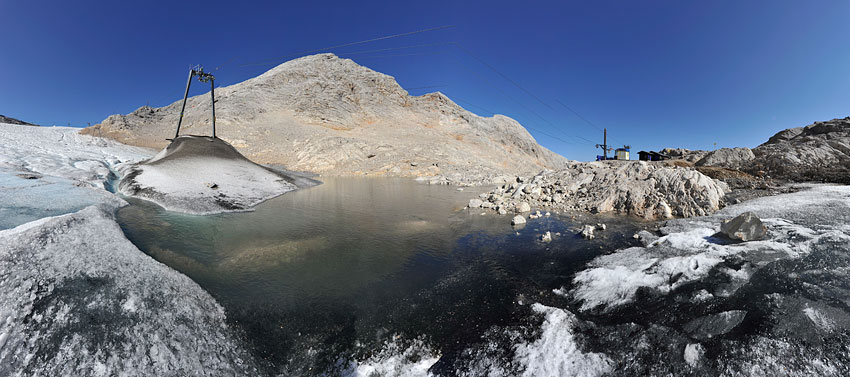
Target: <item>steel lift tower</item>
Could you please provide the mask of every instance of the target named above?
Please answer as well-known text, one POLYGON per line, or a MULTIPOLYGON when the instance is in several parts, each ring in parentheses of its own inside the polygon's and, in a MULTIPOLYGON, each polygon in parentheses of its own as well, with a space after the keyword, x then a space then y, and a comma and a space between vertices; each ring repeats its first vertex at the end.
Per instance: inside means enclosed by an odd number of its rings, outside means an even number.
MULTIPOLYGON (((186 105, 191 82, 194 77, 197 76, 199 81, 204 82, 210 82, 211 86, 211 111, 212 137, 216 139, 215 128, 215 107, 214 84, 215 77, 210 73, 204 72, 203 67, 197 65, 190 69, 189 75, 186 86, 183 102, 181 109, 180 116, 178 120, 177 130, 174 138, 178 138, 186 105)), ((170 141, 174 139, 166 139, 170 141)))

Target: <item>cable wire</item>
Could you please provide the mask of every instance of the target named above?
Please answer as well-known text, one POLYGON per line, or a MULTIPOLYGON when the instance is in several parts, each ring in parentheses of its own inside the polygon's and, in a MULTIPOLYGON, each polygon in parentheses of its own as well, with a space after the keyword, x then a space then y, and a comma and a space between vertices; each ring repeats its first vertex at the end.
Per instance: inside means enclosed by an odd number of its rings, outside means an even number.
POLYGON ((282 59, 300 55, 324 51, 337 48, 345 47, 362 44, 411 35, 433 31, 454 28, 454 25, 446 25, 442 26, 419 30, 403 33, 385 36, 359 41, 321 48, 311 50, 307 50, 268 59, 267 61, 261 61, 251 62, 240 65, 241 66, 263 65, 277 63, 282 59))

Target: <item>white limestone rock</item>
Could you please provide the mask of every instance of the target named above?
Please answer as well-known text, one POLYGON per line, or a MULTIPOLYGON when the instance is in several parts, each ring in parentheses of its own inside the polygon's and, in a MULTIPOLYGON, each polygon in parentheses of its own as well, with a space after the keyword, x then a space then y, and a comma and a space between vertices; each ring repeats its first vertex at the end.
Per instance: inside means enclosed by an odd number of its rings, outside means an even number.
POLYGON ((724 220, 721 224, 720 230, 722 234, 731 239, 745 242, 750 241, 759 240, 763 238, 767 235, 767 228, 758 217, 752 212, 745 212, 731 219, 724 220))
POLYGON ((529 212, 532 210, 531 209, 530 205, 526 202, 521 202, 516 205, 516 208, 517 212, 522 213, 529 212))
POLYGON ((740 168, 745 166, 755 158, 754 153, 749 148, 738 147, 734 148, 722 148, 708 153, 694 164, 698 166, 714 166, 735 169, 740 168))
POLYGON ((520 212, 527 212, 533 207, 565 211, 582 211, 596 213, 609 212, 634 215, 648 219, 702 216, 713 213, 721 208, 722 199, 728 190, 727 184, 712 179, 693 169, 638 161, 602 161, 570 164, 564 169, 556 171, 544 171, 536 176, 534 185, 543 192, 551 192, 552 200, 543 200, 532 195, 518 195, 527 185, 506 185, 490 192, 487 200, 498 201, 503 205, 512 205, 520 212))
POLYGON ((782 131, 771 137, 768 141, 753 149, 755 158, 749 172, 757 174, 765 174, 771 177, 800 181, 822 181, 827 182, 850 183, 850 117, 846 117, 823 122, 816 122, 808 126, 788 129, 782 131))
POLYGON ((582 229, 579 234, 584 238, 587 239, 591 239, 595 238, 594 233, 595 228, 591 225, 585 225, 582 229))

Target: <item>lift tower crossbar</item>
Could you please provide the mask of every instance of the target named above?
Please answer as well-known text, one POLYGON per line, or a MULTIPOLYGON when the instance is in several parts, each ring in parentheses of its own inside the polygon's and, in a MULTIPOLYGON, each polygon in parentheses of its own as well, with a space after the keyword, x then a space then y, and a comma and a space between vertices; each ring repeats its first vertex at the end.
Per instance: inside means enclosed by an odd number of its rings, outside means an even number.
MULTIPOLYGON (((211 115, 212 137, 216 139, 215 128, 215 107, 214 84, 215 77, 211 74, 204 71, 200 65, 197 65, 190 69, 189 76, 187 82, 180 114, 176 131, 175 138, 178 137, 184 114, 190 87, 193 78, 197 76, 199 81, 204 82, 210 82, 211 86, 211 115)), ((170 141, 174 139, 166 139, 170 141)))

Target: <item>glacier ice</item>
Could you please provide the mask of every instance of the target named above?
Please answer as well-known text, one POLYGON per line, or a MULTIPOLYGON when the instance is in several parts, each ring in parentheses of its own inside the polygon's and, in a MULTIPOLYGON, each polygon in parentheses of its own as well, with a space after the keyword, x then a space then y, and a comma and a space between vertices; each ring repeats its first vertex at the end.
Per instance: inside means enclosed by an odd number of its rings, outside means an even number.
POLYGON ((45 218, 0 232, 0 340, 0 376, 47 375, 114 375, 137 376, 160 375, 237 375, 256 374, 256 369, 240 340, 226 324, 224 311, 210 295, 187 277, 145 255, 126 239, 112 216, 113 207, 97 204, 71 214, 45 218))

